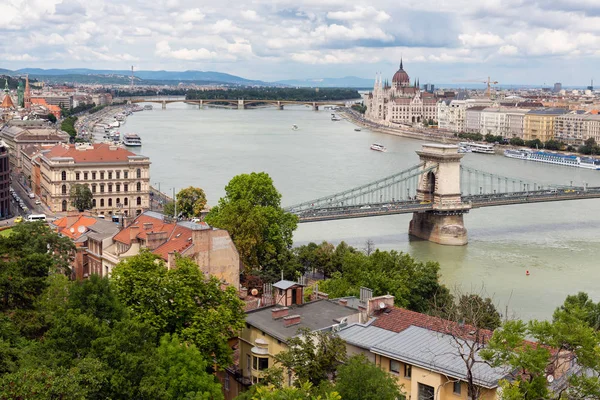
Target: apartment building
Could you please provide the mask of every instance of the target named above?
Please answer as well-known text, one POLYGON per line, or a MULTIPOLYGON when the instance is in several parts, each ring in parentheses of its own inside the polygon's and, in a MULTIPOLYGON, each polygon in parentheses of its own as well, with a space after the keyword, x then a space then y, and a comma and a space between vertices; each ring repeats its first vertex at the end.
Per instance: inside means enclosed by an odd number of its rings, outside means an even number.
POLYGON ((526 113, 530 111, 530 109, 514 108, 510 109, 506 112, 506 138, 523 138, 524 121, 524 117, 526 113))
POLYGON ((490 134, 492 135, 506 137, 507 135, 507 118, 506 110, 502 108, 494 107, 488 107, 481 111, 480 118, 481 127, 480 132, 482 135, 486 135, 490 134))
POLYGON ((592 138, 598 143, 600 143, 600 115, 594 114, 589 114, 575 113, 576 112, 567 114, 556 116, 554 126, 556 139, 568 144, 577 146, 583 144, 587 139, 592 138))
POLYGON ((556 117, 567 113, 567 109, 557 108, 545 108, 541 109, 535 109, 526 113, 524 117, 524 122, 523 139, 526 141, 538 139, 543 142, 553 139, 555 131, 554 125, 556 117))
POLYGON ((468 99, 463 93, 459 93, 455 99, 446 99, 442 100, 437 103, 437 118, 439 129, 443 129, 458 133, 466 131, 466 110, 472 107, 481 106, 486 106, 488 107, 492 105, 492 101, 488 99, 468 99))
POLYGON ((122 214, 126 216, 138 215, 149 208, 150 201, 149 194, 150 189, 149 176, 150 161, 148 157, 133 153, 121 147, 108 144, 87 144, 75 145, 59 144, 48 150, 43 150, 33 160, 33 169, 39 168, 40 184, 40 199, 54 212, 65 212, 73 210, 70 197, 70 188, 76 184, 83 184, 89 187, 93 196, 93 205, 92 212, 103 215, 122 214))
POLYGON ((465 113, 465 127, 464 131, 470 133, 480 133, 481 127, 481 114, 483 110, 488 107, 482 106, 473 106, 475 107, 468 108, 465 113))

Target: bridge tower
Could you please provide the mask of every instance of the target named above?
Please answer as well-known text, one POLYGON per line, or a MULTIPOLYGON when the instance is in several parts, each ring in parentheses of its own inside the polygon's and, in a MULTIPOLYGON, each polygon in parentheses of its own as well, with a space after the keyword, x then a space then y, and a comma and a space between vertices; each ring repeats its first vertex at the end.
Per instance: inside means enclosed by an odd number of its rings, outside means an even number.
POLYGON ((417 153, 424 164, 423 170, 436 166, 433 170, 421 175, 417 192, 417 199, 421 202, 432 202, 432 210, 414 213, 409 228, 409 234, 418 238, 445 245, 464 245, 468 243, 467 231, 464 226, 463 214, 469 211, 470 205, 462 203, 460 185, 460 161, 464 154, 458 154, 458 147, 453 145, 437 144, 425 144, 417 153))
POLYGON ((245 107, 244 99, 238 99, 238 109, 242 110, 246 108, 245 107))

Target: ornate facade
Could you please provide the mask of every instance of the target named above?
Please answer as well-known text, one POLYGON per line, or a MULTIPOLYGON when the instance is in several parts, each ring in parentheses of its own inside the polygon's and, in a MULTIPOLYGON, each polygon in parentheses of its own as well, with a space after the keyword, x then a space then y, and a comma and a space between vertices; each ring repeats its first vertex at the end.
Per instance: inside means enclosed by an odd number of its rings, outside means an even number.
POLYGON ((367 95, 365 103, 367 107, 365 114, 366 118, 378 123, 391 124, 418 124, 424 121, 437 120, 437 114, 436 99, 434 95, 420 90, 420 86, 417 80, 411 87, 408 74, 404 71, 402 60, 399 69, 393 76, 391 86, 387 81, 384 83, 380 75, 377 76, 373 91, 367 95))

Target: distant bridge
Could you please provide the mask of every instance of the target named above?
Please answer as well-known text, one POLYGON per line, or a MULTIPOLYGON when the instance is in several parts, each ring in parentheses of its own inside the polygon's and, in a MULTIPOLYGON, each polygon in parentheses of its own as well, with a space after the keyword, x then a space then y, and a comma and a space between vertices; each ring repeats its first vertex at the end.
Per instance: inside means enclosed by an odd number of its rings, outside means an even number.
POLYGON ((168 103, 183 102, 190 104, 196 104, 201 108, 205 105, 216 104, 214 103, 222 104, 224 103, 238 109, 245 109, 248 105, 259 104, 265 104, 277 107, 282 110, 287 105, 305 105, 310 107, 314 110, 319 110, 320 107, 331 106, 346 106, 348 102, 340 101, 302 101, 280 100, 263 100, 225 99, 195 99, 197 100, 186 99, 185 96, 160 96, 156 97, 119 97, 114 100, 125 101, 129 103, 142 103, 146 102, 153 103, 160 103, 165 110, 168 103))
POLYGON ((486 172, 460 165, 463 154, 458 154, 456 145, 426 144, 418 153, 421 159, 420 163, 403 171, 364 185, 338 193, 288 207, 286 211, 296 214, 300 223, 412 213, 414 214, 409 229, 409 234, 438 243, 452 245, 467 244, 467 236, 462 215, 475 208, 558 201, 600 198, 600 187, 556 185, 545 185, 520 178, 512 178, 486 172))

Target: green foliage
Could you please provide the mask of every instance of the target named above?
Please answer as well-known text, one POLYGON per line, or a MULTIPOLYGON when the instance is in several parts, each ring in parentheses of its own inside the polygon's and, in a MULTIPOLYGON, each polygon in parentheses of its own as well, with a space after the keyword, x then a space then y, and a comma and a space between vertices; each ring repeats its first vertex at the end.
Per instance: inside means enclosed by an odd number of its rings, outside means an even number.
POLYGON ((90 109, 94 107, 96 105, 93 103, 89 104, 83 103, 75 107, 69 109, 63 108, 61 106, 61 112, 62 116, 66 118, 81 113, 90 109))
POLYGON ((238 330, 242 328, 244 319, 243 304, 232 287, 221 290, 219 281, 215 278, 205 278, 195 263, 188 258, 177 258, 175 269, 167 270, 165 263, 150 252, 143 252, 139 255, 127 259, 115 267, 113 274, 116 291, 120 299, 131 311, 133 316, 155 328, 159 334, 177 334, 184 340, 195 344, 202 354, 211 354, 215 357, 217 365, 226 366, 230 364, 231 349, 227 345, 227 339, 235 336, 238 330))
POLYGON ((509 143, 514 146, 524 146, 525 144, 525 143, 522 138, 516 137, 514 137, 509 140, 509 143))
POLYGON ((142 392, 146 398, 172 400, 182 399, 197 400, 216 400, 223 399, 221 388, 214 375, 207 372, 209 366, 207 360, 194 345, 181 342, 178 335, 166 335, 161 338, 156 365, 154 373, 145 377, 142 383, 142 392))
POLYGON ((343 257, 341 271, 333 274, 331 278, 320 283, 319 290, 329 294, 330 298, 358 295, 360 287, 364 286, 372 289, 375 296, 389 294, 394 295, 396 305, 418 312, 427 312, 430 308, 434 299, 439 304, 446 304, 451 298, 448 289, 439 282, 439 264, 434 262, 421 263, 413 259, 409 254, 393 251, 388 252, 377 250, 370 255, 354 251, 347 251, 343 257))
POLYGON ((335 378, 338 366, 346 361, 346 349, 345 342, 336 335, 330 332, 318 331, 312 332, 307 328, 298 329, 298 336, 288 339, 288 350, 281 352, 275 356, 276 361, 288 372, 292 370, 296 379, 295 383, 297 386, 309 382, 311 385, 316 386, 330 379, 335 378))
POLYGON ((61 130, 67 133, 72 137, 74 137, 78 134, 74 126, 77 120, 77 117, 71 116, 69 116, 62 121, 61 126, 61 130))
POLYGON ((191 186, 181 190, 177 194, 177 210, 178 214, 185 218, 200 217, 201 213, 204 209, 207 202, 205 192, 200 188, 196 188, 191 186))
POLYGON ((585 141, 583 145, 578 148, 578 152, 585 155, 600 154, 600 146, 598 146, 594 138, 590 138, 585 141))
POLYGON ((544 148, 548 150, 560 150, 562 149, 564 145, 560 142, 552 139, 547 141, 544 144, 544 148))
POLYGON ((235 177, 229 182, 225 189, 226 194, 209 213, 206 218, 207 223, 218 228, 225 229, 229 232, 236 246, 243 264, 249 269, 259 270, 263 269, 279 271, 282 257, 287 257, 292 245, 292 235, 297 226, 297 216, 284 212, 280 205, 281 195, 274 186, 269 174, 261 173, 242 174, 235 177))
POLYGON ((458 137, 461 138, 470 140, 475 141, 479 141, 483 140, 483 135, 479 133, 466 133, 462 132, 458 134, 458 137))
POLYGON ((92 201, 93 197, 92 193, 88 186, 83 184, 75 184, 71 186, 70 193, 70 197, 72 206, 80 212, 91 209, 93 205, 92 201))
POLYGON ((393 400, 402 398, 403 394, 395 378, 371 362, 363 355, 358 355, 349 358, 347 362, 338 368, 338 374, 335 386, 336 390, 344 400, 393 400))
POLYGON ((502 323, 501 317, 490 297, 484 298, 477 294, 466 294, 460 296, 456 305, 457 309, 457 320, 474 326, 478 328, 493 330, 497 329, 502 323))
POLYGON ((360 113, 361 114, 365 114, 367 108, 368 107, 363 104, 353 104, 351 107, 351 109, 360 113))
POLYGON ((576 318, 585 323, 590 327, 596 330, 600 330, 600 303, 595 303, 589 298, 588 293, 580 292, 576 295, 571 295, 566 298, 562 306, 556 309, 553 318, 555 321, 562 317, 563 313, 576 316, 576 318))
POLYGON ((504 139, 501 135, 498 135, 486 134, 484 139, 485 139, 486 142, 491 143, 502 143, 504 139))
POLYGON ((223 90, 204 90, 196 91, 190 90, 186 95, 186 99, 192 100, 205 99, 234 99, 257 100, 278 100, 301 101, 317 101, 357 99, 361 97, 357 90, 353 89, 339 88, 319 88, 318 91, 313 88, 282 88, 267 87, 263 88, 246 88, 223 90))
POLYGON ((175 204, 172 200, 171 202, 168 202, 163 205, 163 214, 167 216, 174 217, 175 215, 175 204))
POLYGON ((51 113, 48 113, 46 117, 47 117, 48 121, 52 123, 56 123, 57 119, 55 115, 51 113))
POLYGON ((97 105, 99 106, 95 106, 89 110, 89 114, 93 114, 107 107, 107 105, 97 105))
POLYGON ((299 265, 300 271, 302 274, 308 271, 316 271, 324 274, 325 277, 330 277, 336 272, 341 272, 343 267, 343 262, 344 258, 347 253, 354 253, 358 251, 342 241, 337 247, 327 242, 323 242, 319 245, 312 243, 294 248, 293 253, 299 265))
POLYGON ((525 141, 525 146, 532 148, 541 149, 543 148, 543 141, 542 143, 540 139, 533 139, 535 140, 531 140, 525 141))
POLYGON ((310 383, 305 383, 299 388, 294 387, 278 388, 271 386, 257 386, 249 400, 340 400, 342 399, 338 393, 334 391, 331 391, 321 395, 322 394, 314 395, 312 394, 315 390, 310 383))

